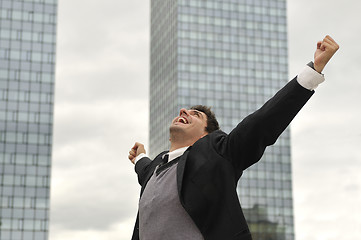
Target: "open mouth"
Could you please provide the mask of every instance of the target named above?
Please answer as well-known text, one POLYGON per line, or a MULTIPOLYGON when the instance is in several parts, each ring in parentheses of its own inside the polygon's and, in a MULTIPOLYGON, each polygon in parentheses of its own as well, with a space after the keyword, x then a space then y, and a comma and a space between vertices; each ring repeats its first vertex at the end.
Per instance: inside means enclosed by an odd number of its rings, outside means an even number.
POLYGON ((179 117, 176 122, 184 124, 188 124, 189 123, 187 119, 183 117, 179 117))

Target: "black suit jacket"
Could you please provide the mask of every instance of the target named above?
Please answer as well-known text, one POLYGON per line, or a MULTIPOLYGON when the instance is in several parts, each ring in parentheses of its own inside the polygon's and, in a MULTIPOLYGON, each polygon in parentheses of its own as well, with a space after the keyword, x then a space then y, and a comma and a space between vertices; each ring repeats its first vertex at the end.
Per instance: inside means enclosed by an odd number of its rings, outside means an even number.
MULTIPOLYGON (((245 169, 258 161, 263 154, 266 147, 273 144, 314 92, 306 89, 299 85, 295 78, 284 87, 258 110, 248 116, 241 122, 228 134, 219 130, 211 133, 200 139, 182 155, 177 167, 177 181, 180 200, 184 208, 191 217, 203 235, 205 240, 251 240, 252 238, 242 211, 236 191, 237 182, 245 169)), ((138 180, 142 187, 141 194, 159 162, 161 158, 157 157, 152 161, 145 157, 137 162, 135 168, 138 175, 138 180)), ((139 240, 138 217, 132 239, 139 240)))

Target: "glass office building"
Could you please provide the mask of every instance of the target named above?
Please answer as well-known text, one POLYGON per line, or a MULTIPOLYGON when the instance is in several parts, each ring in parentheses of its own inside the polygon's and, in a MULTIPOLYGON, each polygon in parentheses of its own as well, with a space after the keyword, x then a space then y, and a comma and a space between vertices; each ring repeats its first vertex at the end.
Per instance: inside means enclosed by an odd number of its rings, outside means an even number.
POLYGON ((49 199, 51 164, 54 86, 55 51, 57 8, 57 0, 0 0, 0 205, 0 240, 48 240, 49 199))
MULTIPOLYGON (((151 0, 150 90, 150 152, 152 156, 169 148, 169 126, 171 121, 179 112, 180 108, 200 104, 212 106, 223 131, 228 132, 233 128, 246 116, 258 108, 288 81, 288 65, 286 0, 151 0)), ((294 239, 292 189, 290 146, 290 134, 287 128, 274 146, 269 148, 260 162, 246 170, 239 183, 238 191, 240 200, 251 231, 255 240, 294 239)))

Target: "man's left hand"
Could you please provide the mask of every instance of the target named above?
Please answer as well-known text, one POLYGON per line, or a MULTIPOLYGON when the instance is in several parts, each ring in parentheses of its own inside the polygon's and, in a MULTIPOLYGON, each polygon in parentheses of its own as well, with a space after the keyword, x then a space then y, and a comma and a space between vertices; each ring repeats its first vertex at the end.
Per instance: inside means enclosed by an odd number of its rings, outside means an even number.
POLYGON ((339 48, 339 45, 328 35, 322 40, 324 41, 319 41, 317 44, 317 48, 314 55, 314 68, 317 72, 321 73, 324 68, 328 62, 339 48))

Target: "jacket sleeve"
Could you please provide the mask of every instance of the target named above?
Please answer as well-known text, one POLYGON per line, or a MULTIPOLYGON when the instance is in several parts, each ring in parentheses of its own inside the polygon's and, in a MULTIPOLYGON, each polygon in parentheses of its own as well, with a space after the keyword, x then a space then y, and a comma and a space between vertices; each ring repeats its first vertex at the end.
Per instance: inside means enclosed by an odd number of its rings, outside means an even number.
POLYGON ((216 147, 220 152, 224 156, 231 161, 236 170, 242 171, 258 161, 262 156, 266 147, 275 143, 277 139, 313 94, 315 92, 303 88, 297 81, 295 77, 293 80, 289 82, 259 109, 248 116, 233 129, 229 135, 225 135, 216 143, 216 147))
POLYGON ((147 158, 149 157, 144 157, 137 161, 137 162, 135 166, 135 170, 137 174, 138 178, 138 181, 141 186, 143 186, 145 182, 145 179, 149 171, 151 163, 152 163, 151 159, 147 158))

